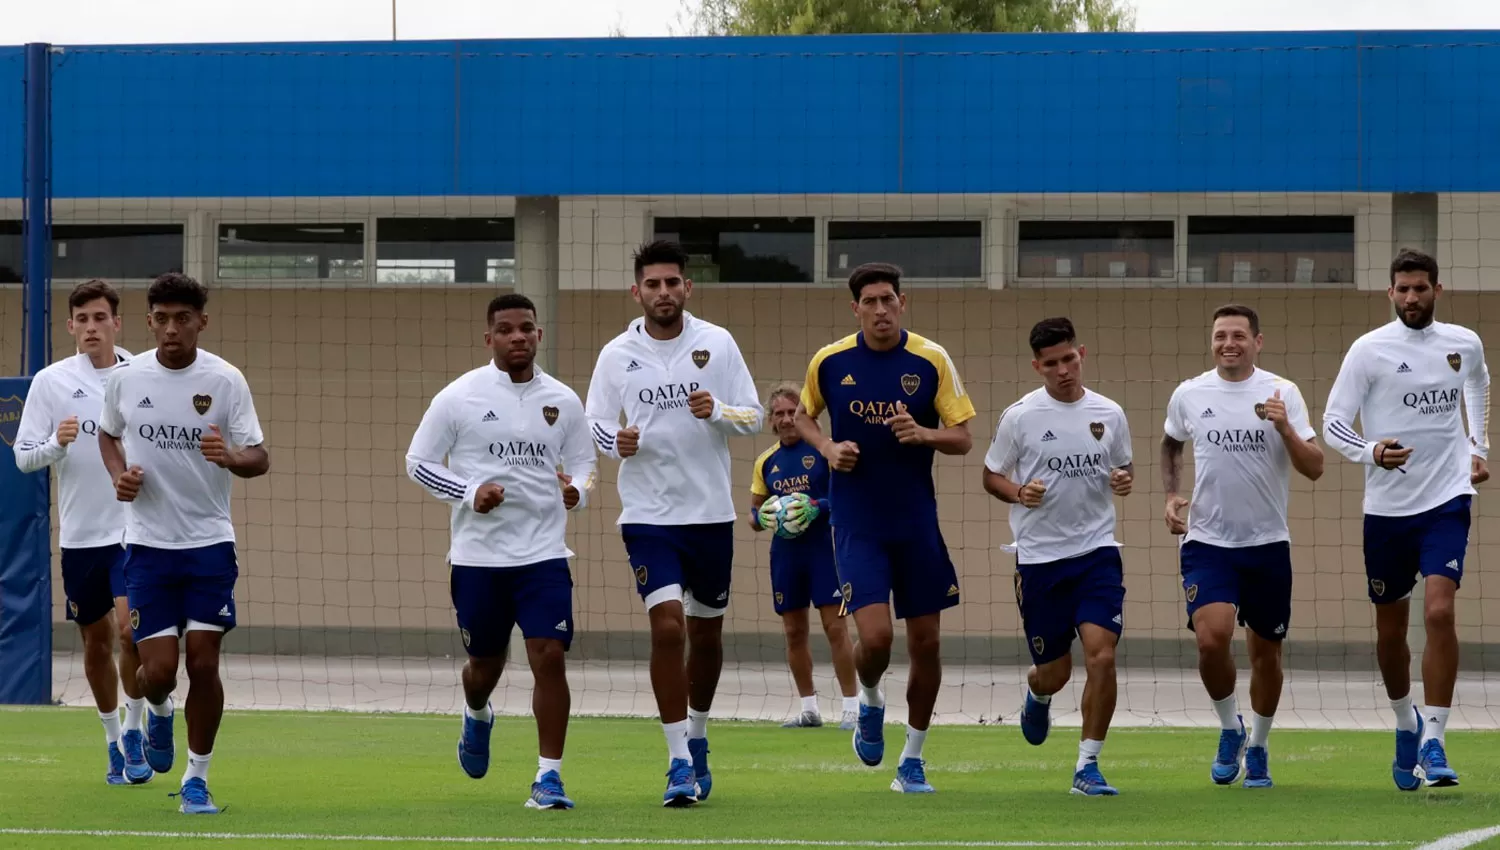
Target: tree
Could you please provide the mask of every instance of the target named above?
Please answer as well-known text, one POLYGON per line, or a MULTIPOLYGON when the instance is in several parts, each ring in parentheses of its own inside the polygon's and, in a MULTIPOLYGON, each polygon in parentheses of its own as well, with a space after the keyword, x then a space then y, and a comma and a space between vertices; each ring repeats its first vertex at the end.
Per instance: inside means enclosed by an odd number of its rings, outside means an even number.
POLYGON ((685 20, 692 35, 781 35, 902 33, 1129 31, 1134 28, 1134 11, 1128 0, 687 0, 685 20))

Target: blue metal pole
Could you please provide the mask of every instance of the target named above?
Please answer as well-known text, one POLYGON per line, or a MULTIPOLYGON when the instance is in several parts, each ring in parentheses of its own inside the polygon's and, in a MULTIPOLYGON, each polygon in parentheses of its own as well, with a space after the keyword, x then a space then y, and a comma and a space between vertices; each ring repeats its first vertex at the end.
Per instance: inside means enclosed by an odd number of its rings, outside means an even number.
POLYGON ((51 212, 51 148, 50 144, 51 44, 31 43, 26 45, 25 114, 24 236, 25 246, 25 374, 32 377, 50 361, 51 212))

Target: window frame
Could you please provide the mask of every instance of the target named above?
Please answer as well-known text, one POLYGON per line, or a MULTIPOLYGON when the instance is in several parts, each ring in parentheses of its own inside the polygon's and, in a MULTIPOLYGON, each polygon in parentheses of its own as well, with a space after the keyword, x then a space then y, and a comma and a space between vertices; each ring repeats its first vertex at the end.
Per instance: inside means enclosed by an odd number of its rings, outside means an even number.
MULTIPOLYGON (((374 246, 373 262, 369 262, 369 285, 380 288, 429 288, 450 287, 468 289, 484 287, 515 288, 521 270, 518 264, 519 242, 516 226, 516 217, 513 211, 507 214, 487 215, 466 214, 462 215, 378 214, 371 216, 369 228, 373 228, 373 238, 367 241, 374 246), (509 283, 498 281, 468 281, 456 279, 450 282, 438 281, 380 281, 379 253, 380 237, 380 221, 385 220, 428 220, 433 221, 492 220, 502 219, 510 221, 511 267, 512 275, 517 280, 509 283)), ((441 258, 410 259, 410 262, 440 262, 441 258)))
POLYGON ((1017 288, 1147 288, 1176 285, 1181 279, 1180 265, 1182 221, 1185 217, 1174 213, 1169 216, 1147 213, 1112 213, 1084 216, 1038 213, 1018 213, 1013 220, 1008 261, 1011 285, 1017 288), (1066 277, 1022 277, 1020 273, 1021 263, 1021 227, 1026 222, 1093 222, 1098 223, 1165 222, 1172 224, 1173 231, 1171 257, 1174 269, 1172 277, 1066 277))
POLYGON ((819 283, 847 285, 848 273, 839 276, 831 266, 831 225, 838 223, 931 223, 958 222, 978 225, 979 274, 974 277, 902 276, 902 287, 925 288, 986 287, 990 268, 990 222, 987 218, 971 214, 967 215, 929 215, 895 218, 888 215, 876 216, 818 216, 821 238, 819 242, 822 260, 822 277, 819 283))
MULTIPOLYGON (((820 285, 818 256, 820 251, 826 254, 826 216, 805 213, 789 215, 783 214, 739 214, 731 212, 719 214, 684 213, 675 211, 665 214, 658 210, 653 210, 646 216, 645 227, 646 239, 650 241, 658 239, 657 223, 664 219, 772 219, 781 218, 812 220, 812 230, 808 235, 812 241, 812 264, 809 270, 810 279, 803 281, 722 281, 702 282, 704 286, 723 287, 815 287, 820 285)), ((700 281, 693 279, 690 270, 684 269, 685 276, 693 280, 695 286, 699 285, 700 281)), ((629 268, 629 260, 627 256, 627 271, 629 268)))
MULTIPOLYGON (((72 226, 107 227, 112 226, 173 226, 182 228, 182 251, 179 264, 186 272, 190 264, 191 248, 195 236, 190 214, 143 216, 132 215, 110 220, 101 220, 93 216, 57 215, 51 223, 54 255, 53 262, 54 271, 56 264, 55 251, 56 231, 57 227, 72 226)), ((76 277, 62 277, 54 273, 50 280, 50 287, 55 290, 68 290, 88 280, 103 279, 118 289, 132 289, 149 287, 154 278, 113 278, 104 276, 76 277)), ((19 214, 15 217, 0 215, 0 220, 25 223, 19 214)), ((23 282, 0 283, 0 287, 18 288, 26 286, 23 282)), ((21 271, 24 278, 24 262, 21 271)))
MULTIPOLYGON (((273 289, 344 288, 354 286, 367 289, 373 287, 374 281, 372 257, 374 248, 374 215, 342 216, 321 215, 305 216, 289 215, 259 216, 247 214, 242 216, 213 215, 207 218, 203 237, 212 247, 204 265, 204 275, 209 285, 223 289, 273 289), (363 274, 358 278, 337 278, 284 279, 243 277, 223 277, 219 274, 221 254, 220 229, 225 226, 312 226, 359 225, 363 227, 362 250, 363 274)), ((388 288, 400 288, 404 286, 435 286, 439 284, 389 284, 388 288)))
POLYGON ((1352 207, 1337 212, 1235 213, 1198 212, 1181 215, 1182 226, 1178 252, 1181 259, 1180 284, 1182 288, 1208 289, 1311 289, 1338 290, 1359 288, 1359 244, 1360 216, 1366 212, 1352 207), (1241 282, 1227 281, 1215 281, 1189 282, 1188 273, 1191 250, 1189 229, 1191 220, 1197 218, 1223 219, 1228 218, 1268 219, 1287 218, 1312 219, 1322 218, 1350 220, 1351 262, 1348 280, 1334 282, 1313 280, 1307 282, 1266 280, 1241 282))

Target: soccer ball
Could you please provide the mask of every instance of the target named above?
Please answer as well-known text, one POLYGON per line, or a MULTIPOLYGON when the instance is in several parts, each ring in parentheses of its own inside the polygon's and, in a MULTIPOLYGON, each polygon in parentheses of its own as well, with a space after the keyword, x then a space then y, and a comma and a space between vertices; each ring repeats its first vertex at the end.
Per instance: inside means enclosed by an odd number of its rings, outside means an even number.
POLYGON ((795 538, 803 534, 818 515, 818 509, 805 493, 792 493, 768 500, 761 508, 762 525, 773 530, 777 536, 788 539, 795 538))

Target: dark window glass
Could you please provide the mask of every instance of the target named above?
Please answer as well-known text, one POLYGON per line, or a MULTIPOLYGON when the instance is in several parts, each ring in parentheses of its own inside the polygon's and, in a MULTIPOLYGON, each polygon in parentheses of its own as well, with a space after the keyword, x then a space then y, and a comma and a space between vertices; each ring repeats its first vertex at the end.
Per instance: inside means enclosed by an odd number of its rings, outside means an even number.
POLYGON ((1026 279, 1110 278, 1131 279, 1172 277, 1174 266, 1174 223, 1170 221, 1102 221, 1049 220, 1019 222, 1018 277, 1026 279))
MULTIPOLYGON (((108 280, 150 279, 169 272, 181 272, 183 267, 184 230, 182 225, 168 224, 84 225, 70 224, 54 224, 52 230, 53 244, 52 277, 59 280, 101 278, 108 280)), ((21 221, 0 222, 0 282, 19 282, 22 276, 24 253, 24 241, 21 221)))
POLYGON ((901 268, 906 277, 917 279, 976 279, 982 276, 982 224, 977 221, 833 221, 828 224, 828 277, 846 277, 856 266, 871 262, 893 263, 901 268))
POLYGON ((1203 216, 1188 218, 1188 283, 1352 283, 1354 279, 1354 218, 1350 216, 1203 216))
POLYGON ((814 220, 810 218, 740 218, 659 218, 655 220, 655 238, 679 242, 690 258, 687 276, 697 282, 755 283, 764 282, 812 282, 814 278, 814 220))
POLYGON ((361 280, 364 276, 364 225, 360 223, 340 224, 220 224, 218 232, 218 277, 225 279, 308 279, 361 280))
POLYGON ((380 283, 483 283, 513 285, 515 281, 515 239, 513 218, 387 218, 377 220, 376 281, 380 283))

